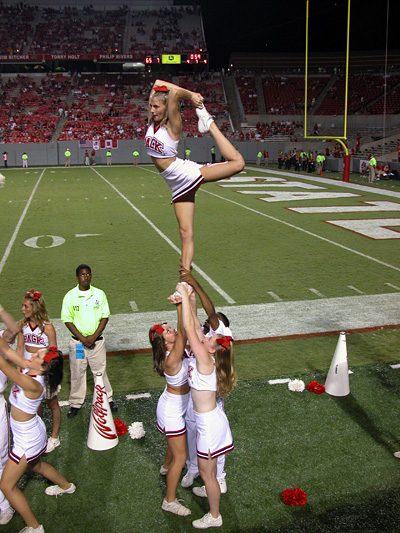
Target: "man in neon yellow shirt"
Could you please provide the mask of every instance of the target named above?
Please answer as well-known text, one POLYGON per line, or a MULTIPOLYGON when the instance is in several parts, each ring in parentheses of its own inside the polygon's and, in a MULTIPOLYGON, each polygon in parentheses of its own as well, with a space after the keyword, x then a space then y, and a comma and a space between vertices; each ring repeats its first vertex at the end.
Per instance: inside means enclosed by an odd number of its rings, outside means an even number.
POLYGON ((22 164, 23 168, 28 168, 28 155, 24 152, 22 156, 22 164))
POLYGON ((61 313, 61 319, 72 334, 69 346, 69 359, 71 375, 71 386, 69 399, 70 409, 67 416, 72 419, 78 412, 84 402, 86 393, 86 371, 88 362, 93 375, 100 371, 103 375, 105 388, 112 412, 119 410, 112 399, 113 393, 106 371, 106 355, 105 340, 102 334, 107 324, 110 312, 106 295, 101 289, 91 286, 91 268, 85 264, 80 264, 76 270, 76 277, 78 281, 78 286, 70 290, 64 297, 61 313))
POLYGON ((66 168, 67 166, 70 167, 70 163, 71 153, 68 147, 67 150, 65 152, 65 159, 66 157, 65 163, 66 168))
POLYGON ((376 167, 377 163, 376 159, 372 153, 371 156, 369 160, 369 183, 373 183, 375 179, 376 175, 376 167))

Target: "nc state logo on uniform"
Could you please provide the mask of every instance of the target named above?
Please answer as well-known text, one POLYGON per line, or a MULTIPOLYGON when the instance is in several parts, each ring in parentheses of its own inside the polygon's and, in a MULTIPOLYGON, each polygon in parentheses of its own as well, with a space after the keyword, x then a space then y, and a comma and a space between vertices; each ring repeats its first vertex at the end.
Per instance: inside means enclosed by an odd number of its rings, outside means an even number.
POLYGON ((154 137, 146 137, 145 142, 146 149, 147 148, 149 148, 157 153, 161 154, 159 155, 164 155, 164 144, 158 140, 154 137))

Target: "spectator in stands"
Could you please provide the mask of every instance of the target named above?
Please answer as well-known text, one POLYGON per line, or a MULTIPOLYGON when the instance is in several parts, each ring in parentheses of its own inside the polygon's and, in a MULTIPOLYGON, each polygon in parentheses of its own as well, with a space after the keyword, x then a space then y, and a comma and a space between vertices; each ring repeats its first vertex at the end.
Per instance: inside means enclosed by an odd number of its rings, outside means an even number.
POLYGON ((22 167, 24 168, 28 168, 28 155, 24 152, 22 155, 22 167))
POLYGON ((69 149, 68 147, 64 154, 66 159, 65 162, 65 167, 70 167, 70 163, 71 153, 69 149))
POLYGON ((178 222, 182 244, 181 266, 190 271, 194 254, 193 230, 195 193, 203 182, 212 182, 233 176, 244 168, 244 161, 242 156, 227 139, 218 128, 214 120, 203 105, 203 96, 199 93, 193 92, 168 82, 156 80, 152 88, 149 103, 150 112, 149 123, 145 138, 145 143, 147 154, 152 157, 152 161, 171 189, 172 193, 172 200, 178 222), (200 133, 210 133, 222 157, 226 160, 223 164, 203 165, 177 158, 178 145, 182 129, 182 123, 179 107, 180 100, 189 100, 195 108, 199 119, 198 128, 200 133))

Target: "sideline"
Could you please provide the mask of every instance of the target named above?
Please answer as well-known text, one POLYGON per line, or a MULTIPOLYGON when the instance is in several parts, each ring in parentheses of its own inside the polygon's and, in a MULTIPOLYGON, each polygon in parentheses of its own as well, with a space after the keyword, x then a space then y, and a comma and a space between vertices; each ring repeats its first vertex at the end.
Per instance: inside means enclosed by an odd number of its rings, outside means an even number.
POLYGON ((43 169, 41 174, 36 183, 28 200, 19 220, 12 236, 9 242, 2 258, 0 262, 0 275, 8 258, 11 252, 12 247, 16 239, 24 219, 32 201, 35 193, 39 185, 43 175, 46 169, 43 169))
MULTIPOLYGON (((235 340, 245 342, 265 341, 280 338, 288 338, 312 336, 337 333, 341 331, 366 331, 383 328, 400 327, 400 291, 394 293, 287 302, 276 302, 265 304, 239 305, 230 307, 218 307, 218 311, 224 312, 229 318, 235 340)), ((147 351, 150 347, 148 337, 149 328, 156 323, 167 321, 172 325, 176 326, 176 309, 169 311, 154 311, 142 313, 111 315, 105 332, 107 352, 136 351, 147 351)), ((70 335, 67 329, 60 319, 51 319, 57 334, 58 345, 64 353, 68 353, 68 346, 70 335)), ((206 317, 203 310, 199 309, 199 318, 202 322, 206 317)))

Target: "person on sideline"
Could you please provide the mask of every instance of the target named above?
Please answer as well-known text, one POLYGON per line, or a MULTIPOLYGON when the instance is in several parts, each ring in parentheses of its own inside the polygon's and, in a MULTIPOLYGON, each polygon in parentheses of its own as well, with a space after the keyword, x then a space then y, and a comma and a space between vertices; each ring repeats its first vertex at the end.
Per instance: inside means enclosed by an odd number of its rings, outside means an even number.
POLYGON ((137 166, 137 162, 139 155, 139 153, 136 149, 133 153, 134 161, 134 166, 137 166))
POLYGON ((88 150, 86 150, 84 156, 84 164, 87 166, 91 165, 90 164, 90 159, 88 150))
POLYGON ((22 167, 24 168, 28 168, 28 155, 24 152, 22 155, 22 167))
MULTIPOLYGON (((187 372, 187 364, 188 359, 184 358, 185 348, 187 339, 182 323, 182 309, 181 302, 176 304, 178 319, 177 330, 171 329, 167 323, 153 325, 149 332, 149 338, 152 349, 154 371, 166 378, 166 387, 159 399, 157 407, 157 428, 167 438, 167 448, 166 457, 160 471, 162 475, 166 475, 167 488, 165 497, 162 504, 162 509, 181 516, 188 516, 192 512, 176 500, 176 491, 180 476, 187 457, 187 447, 185 421, 185 414, 190 395, 187 372)), ((174 303, 172 295, 169 300, 174 303)))
POLYGON ((112 162, 112 154, 111 150, 107 150, 106 155, 106 162, 108 166, 111 166, 112 162))
POLYGON ((150 156, 158 172, 162 175, 172 192, 172 199, 179 228, 182 245, 181 256, 181 265, 190 271, 194 253, 193 229, 195 206, 195 193, 203 182, 212 182, 227 178, 241 171, 244 167, 244 161, 241 155, 220 131, 213 119, 204 106, 202 95, 185 89, 168 82, 157 80, 154 84, 150 94, 149 107, 150 112, 149 123, 145 138, 146 153, 150 156), (181 99, 190 101, 195 108, 198 119, 198 128, 201 133, 209 132, 213 138, 225 162, 212 165, 201 165, 191 161, 181 159, 177 157, 178 145, 182 129, 182 123, 179 108, 179 103, 181 99))
POLYGON ((39 524, 24 494, 18 487, 18 483, 27 469, 48 479, 56 484, 45 488, 45 494, 57 496, 64 494, 72 494, 76 489, 75 485, 69 482, 52 466, 41 461, 41 455, 45 452, 47 440, 45 426, 42 420, 37 414, 37 410, 42 400, 45 386, 53 393, 61 382, 63 375, 63 354, 54 347, 48 349, 44 348, 33 354, 26 369, 21 372, 10 365, 3 356, 0 356, 0 370, 14 383, 9 396, 11 406, 10 417, 10 424, 13 436, 13 444, 0 481, 0 489, 13 507, 20 515, 28 526, 22 531, 44 533, 44 527, 39 524))
POLYGON ((196 323, 189 298, 188 285, 181 282, 175 287, 182 299, 182 309, 183 323, 190 346, 195 358, 191 358, 188 367, 188 376, 197 430, 197 449, 199 472, 205 484, 206 492, 210 507, 210 511, 201 518, 192 522, 193 527, 200 529, 206 529, 210 527, 220 527, 223 523, 219 508, 221 492, 216 476, 217 468, 217 457, 222 454, 226 454, 234 449, 232 436, 226 415, 217 405, 217 395, 224 397, 228 395, 235 386, 237 380, 233 360, 234 354, 232 337, 215 334, 200 341, 196 329, 196 323))
POLYGON ((376 170, 377 162, 375 156, 372 154, 369 160, 369 183, 373 183, 376 177, 376 170))
MULTIPOLYGON (((0 319, 7 328, 0 331, 0 352, 4 355, 11 355, 13 363, 18 364, 22 368, 26 368, 27 361, 16 355, 9 345, 13 343, 19 330, 18 323, 0 306, 0 319)), ((7 403, 4 395, 7 385, 7 378, 4 373, 0 370, 0 479, 8 457, 8 444, 9 440, 7 403)), ((9 523, 14 514, 14 510, 0 490, 0 525, 5 525, 9 523)))
POLYGON ((71 153, 69 149, 68 147, 64 154, 66 159, 65 160, 65 167, 70 167, 70 163, 71 153))
MULTIPOLYGON (((26 359, 30 360, 33 353, 36 353, 39 349, 50 346, 57 346, 56 335, 55 329, 50 321, 46 305, 42 293, 33 290, 26 292, 22 304, 22 312, 25 318, 20 321, 20 329, 18 336, 17 351, 19 355, 23 355, 26 359)), ((60 445, 59 433, 61 422, 61 411, 58 400, 58 389, 51 396, 48 390, 45 390, 44 397, 51 412, 52 416, 52 432, 47 444, 46 453, 49 453, 60 445)), ((38 411, 39 416, 42 416, 43 406, 40 405, 38 411)))
POLYGON ((106 355, 105 340, 103 332, 107 324, 110 313, 107 297, 101 289, 91 286, 91 268, 85 264, 81 264, 76 269, 77 286, 69 291, 65 296, 62 303, 61 318, 72 335, 69 345, 69 359, 71 375, 71 385, 69 401, 70 408, 67 414, 68 418, 75 417, 84 402, 86 393, 86 371, 88 363, 93 374, 101 372, 103 376, 105 388, 112 412, 116 412, 118 408, 112 399, 113 393, 106 371, 106 355))

